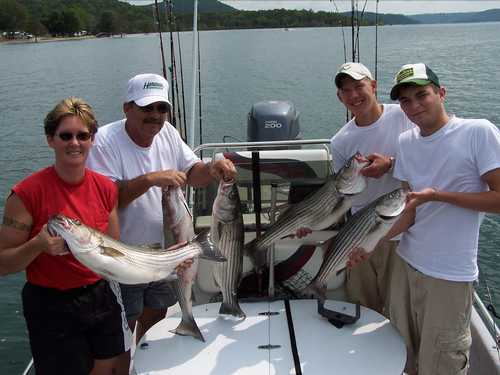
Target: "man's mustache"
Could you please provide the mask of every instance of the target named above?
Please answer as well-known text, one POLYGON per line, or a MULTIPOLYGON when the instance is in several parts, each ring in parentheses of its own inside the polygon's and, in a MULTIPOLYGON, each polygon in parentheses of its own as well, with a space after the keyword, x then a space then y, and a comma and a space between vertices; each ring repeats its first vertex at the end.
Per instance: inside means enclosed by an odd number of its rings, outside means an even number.
POLYGON ((148 118, 144 120, 143 123, 146 124, 162 125, 163 123, 163 121, 159 119, 154 119, 148 118))

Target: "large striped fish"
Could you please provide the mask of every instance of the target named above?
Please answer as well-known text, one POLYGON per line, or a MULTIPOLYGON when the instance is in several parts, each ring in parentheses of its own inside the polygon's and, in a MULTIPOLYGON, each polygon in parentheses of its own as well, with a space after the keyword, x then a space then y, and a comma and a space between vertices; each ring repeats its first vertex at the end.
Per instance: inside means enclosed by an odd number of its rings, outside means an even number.
POLYGON ((246 316, 239 305, 237 297, 237 288, 239 284, 242 270, 243 262, 244 232, 240 199, 236 182, 228 182, 220 181, 217 195, 213 204, 212 215, 211 238, 218 247, 227 260, 224 264, 220 263, 214 265, 214 274, 215 280, 222 292, 223 298, 219 313, 225 315, 231 315, 238 318, 243 318, 246 316))
POLYGON ((350 254, 354 248, 361 247, 368 252, 372 252, 375 248, 380 239, 386 235, 394 223, 404 211, 407 193, 406 189, 401 188, 395 190, 380 197, 370 204, 366 206, 351 217, 342 227, 334 239, 332 248, 329 249, 325 258, 317 274, 308 286, 300 293, 305 296, 314 296, 320 299, 324 299, 328 280, 332 272, 341 270, 345 266, 350 254))
MULTIPOLYGON (((176 187, 170 187, 162 190, 162 204, 163 218, 164 244, 166 248, 178 243, 189 241, 196 236, 195 235, 191 214, 184 196, 180 188, 176 187)), ((190 267, 183 272, 180 278, 171 282, 171 286, 176 296, 180 306, 182 315, 181 321, 178 326, 173 332, 180 335, 188 335, 204 342, 204 338, 194 318, 192 311, 192 286, 198 270, 198 258, 195 257, 190 267)))
POLYGON ((174 273, 177 266, 188 259, 198 256, 217 262, 224 262, 225 258, 220 253, 219 249, 211 242, 207 232, 201 233, 184 246, 171 250, 127 245, 83 224, 78 219, 72 219, 60 214, 48 219, 48 230, 52 233, 58 234, 64 239, 70 250, 77 260, 96 273, 109 280, 114 280, 124 284, 132 284, 147 283, 164 279, 174 273))
POLYGON ((262 236, 246 245, 245 251, 254 261, 258 263, 256 252, 265 250, 276 241, 290 235, 294 235, 299 228, 309 228, 313 230, 323 230, 340 221, 353 204, 350 197, 363 191, 366 186, 366 181, 364 176, 360 174, 360 170, 370 162, 357 152, 348 161, 338 173, 329 177, 326 183, 317 191, 313 193, 300 202, 289 207, 262 236))

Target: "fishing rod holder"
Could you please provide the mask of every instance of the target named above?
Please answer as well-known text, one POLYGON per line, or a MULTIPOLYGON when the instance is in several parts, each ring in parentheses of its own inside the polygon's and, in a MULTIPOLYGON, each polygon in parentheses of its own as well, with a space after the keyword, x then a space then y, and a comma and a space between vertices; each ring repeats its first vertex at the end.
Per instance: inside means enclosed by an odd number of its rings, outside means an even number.
POLYGON ((339 329, 343 327, 344 325, 348 325, 356 323, 360 318, 360 304, 356 302, 356 312, 355 316, 350 315, 339 312, 334 310, 330 310, 324 307, 324 302, 317 300, 318 314, 327 319, 334 326, 339 329))

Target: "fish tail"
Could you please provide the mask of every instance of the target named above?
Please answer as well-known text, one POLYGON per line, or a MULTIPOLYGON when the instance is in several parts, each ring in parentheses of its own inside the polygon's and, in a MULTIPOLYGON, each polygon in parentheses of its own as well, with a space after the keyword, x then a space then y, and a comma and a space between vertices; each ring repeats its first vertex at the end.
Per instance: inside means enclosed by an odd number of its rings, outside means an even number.
POLYGON ((244 254, 245 254, 251 257, 254 255, 257 250, 256 245, 256 239, 254 239, 244 245, 244 254))
POLYGON ((184 318, 182 318, 181 322, 176 329, 169 331, 178 335, 187 336, 191 336, 194 338, 203 342, 205 342, 205 340, 193 316, 184 318))
POLYGON ((216 262, 223 262, 227 261, 226 257, 222 254, 218 246, 213 243, 210 237, 210 233, 208 229, 203 231, 194 238, 191 242, 197 242, 201 249, 200 259, 201 258, 216 262))
POLYGON ((313 280, 309 285, 302 290, 300 294, 304 297, 317 299, 323 302, 326 298, 326 285, 322 285, 317 282, 318 281, 313 280))
POLYGON ((256 245, 256 238, 246 244, 244 248, 244 254, 248 256, 252 263, 253 267, 256 272, 261 272, 264 267, 266 266, 267 262, 267 251, 258 251, 258 247, 256 245))
POLYGON ((246 314, 243 311, 239 305, 237 300, 236 300, 232 303, 230 303, 222 302, 219 310, 219 314, 224 315, 231 315, 238 318, 246 318, 246 314))

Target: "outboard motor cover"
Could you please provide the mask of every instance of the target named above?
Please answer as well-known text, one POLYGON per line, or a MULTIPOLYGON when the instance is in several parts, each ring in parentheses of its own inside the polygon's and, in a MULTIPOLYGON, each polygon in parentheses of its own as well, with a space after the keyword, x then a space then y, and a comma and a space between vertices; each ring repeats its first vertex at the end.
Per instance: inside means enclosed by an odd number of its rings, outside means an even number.
POLYGON ((299 120, 299 113, 292 102, 288 101, 262 101, 254 104, 251 109, 248 115, 247 130, 247 141, 251 142, 262 141, 276 141, 301 139, 299 120))

